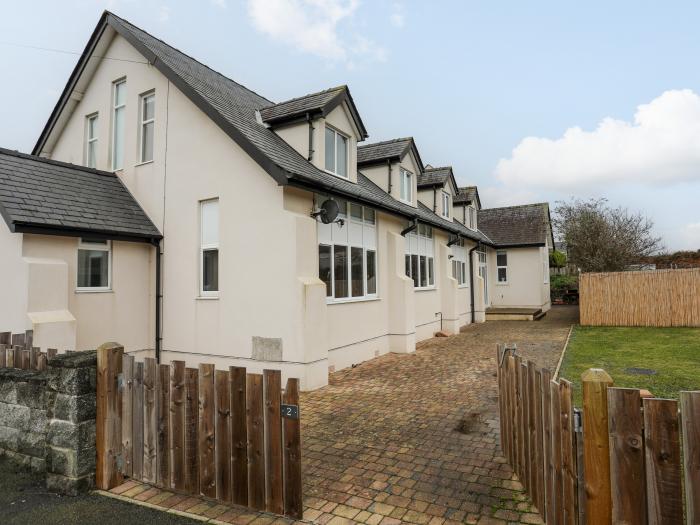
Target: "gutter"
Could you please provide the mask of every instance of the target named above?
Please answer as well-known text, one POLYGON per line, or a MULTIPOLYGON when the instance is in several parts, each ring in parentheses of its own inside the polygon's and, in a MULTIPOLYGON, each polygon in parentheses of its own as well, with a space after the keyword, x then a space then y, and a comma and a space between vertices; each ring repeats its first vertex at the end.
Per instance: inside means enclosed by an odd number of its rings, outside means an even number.
POLYGON ((475 300, 474 293, 474 287, 473 264, 473 252, 481 247, 481 241, 478 241, 474 247, 469 250, 468 256, 469 260, 470 278, 470 294, 471 316, 471 323, 473 324, 475 321, 475 317, 474 304, 475 300))

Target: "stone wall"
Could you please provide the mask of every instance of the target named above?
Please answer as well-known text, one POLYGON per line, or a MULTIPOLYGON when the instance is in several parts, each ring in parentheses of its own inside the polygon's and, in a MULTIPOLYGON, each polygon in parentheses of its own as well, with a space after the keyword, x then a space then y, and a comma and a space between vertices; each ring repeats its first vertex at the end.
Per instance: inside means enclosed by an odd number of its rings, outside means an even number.
POLYGON ((0 453, 33 470, 46 472, 47 489, 67 494, 75 494, 92 488, 94 484, 96 453, 95 419, 96 415, 96 351, 61 354, 48 362, 47 370, 43 372, 12 369, 0 369, 0 453))

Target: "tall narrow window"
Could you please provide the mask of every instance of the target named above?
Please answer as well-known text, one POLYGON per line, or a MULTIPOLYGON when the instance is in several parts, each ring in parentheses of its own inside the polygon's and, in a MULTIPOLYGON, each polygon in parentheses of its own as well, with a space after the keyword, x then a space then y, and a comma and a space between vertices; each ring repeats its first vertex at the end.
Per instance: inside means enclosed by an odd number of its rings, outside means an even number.
POLYGON ((109 290, 111 286, 111 242, 107 240, 98 240, 80 239, 78 248, 77 283, 77 289, 85 291, 98 291, 109 290))
POLYGON ((217 296, 219 289, 218 275, 219 257, 219 202, 217 198, 212 200, 202 201, 200 204, 201 238, 200 261, 201 270, 200 287, 200 294, 203 296, 217 296))
POLYGON ((331 258, 332 250, 330 245, 319 245, 319 278, 326 284, 326 297, 332 297, 332 279, 331 258))
POLYGON ((450 214, 449 213, 449 206, 450 204, 449 195, 447 192, 443 192, 442 195, 442 216, 446 218, 449 218, 450 214))
POLYGON ((507 266, 507 252, 503 250, 499 250, 496 255, 497 259, 497 278, 499 283, 508 283, 507 266))
POLYGON ((348 254, 347 256, 348 246, 334 245, 334 276, 335 298, 344 298, 348 297, 348 254))
POLYGON ((325 169, 330 172, 344 178, 348 178, 348 138, 329 127, 325 127, 325 169))
POLYGON ((112 170, 118 170, 123 168, 124 144, 125 122, 126 100, 126 80, 117 81, 113 86, 113 110, 112 157, 112 170))
POLYGON ((411 232, 406 235, 406 275, 414 280, 414 288, 431 288, 435 286, 434 250, 433 239, 433 231, 431 227, 419 222, 417 229, 411 232))
POLYGON ((91 168, 96 168, 97 162, 98 130, 97 132, 98 117, 97 113, 87 117, 86 128, 86 165, 91 168))
POLYGON ((364 271, 363 248, 359 247, 351 247, 351 265, 352 287, 352 297, 360 297, 364 295, 364 271))
POLYGON ((412 174, 406 170, 401 169, 400 174, 400 198, 404 201, 410 203, 412 202, 412 174))
POLYGON ((468 208, 469 214, 468 223, 468 227, 473 230, 477 230, 476 219, 476 210, 473 206, 469 206, 468 208))
POLYGON ((155 94, 152 93, 141 96, 141 117, 140 140, 140 163, 152 161, 154 153, 154 138, 155 116, 155 94))
POLYGON ((376 275, 376 251, 372 250, 367 250, 366 253, 367 288, 366 292, 368 295, 375 294, 377 290, 376 275))

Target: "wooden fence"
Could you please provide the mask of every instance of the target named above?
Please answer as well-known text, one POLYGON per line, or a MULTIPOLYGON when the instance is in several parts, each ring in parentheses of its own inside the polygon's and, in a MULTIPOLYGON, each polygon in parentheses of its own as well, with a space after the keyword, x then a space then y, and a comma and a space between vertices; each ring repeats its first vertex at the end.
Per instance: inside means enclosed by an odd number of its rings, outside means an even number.
POLYGON ((582 325, 605 326, 647 326, 658 327, 681 326, 700 326, 700 268, 684 269, 581 274, 579 286, 580 300, 580 319, 582 325))
POLYGON ((280 372, 267 370, 262 374, 247 374, 245 368, 231 367, 227 371, 217 370, 210 364, 200 364, 198 369, 186 367, 182 360, 160 365, 150 358, 138 363, 117 345, 107 345, 98 348, 97 396, 97 487, 106 490, 118 486, 126 477, 139 480, 180 493, 199 495, 225 503, 230 503, 302 519, 301 446, 298 379, 289 379, 283 393, 280 372))
POLYGON ((515 350, 499 345, 497 352, 501 443, 502 451, 545 521, 552 524, 682 524, 685 514, 688 525, 700 524, 700 392, 681 392, 680 401, 651 398, 649 392, 626 388, 612 388, 613 380, 601 369, 592 369, 583 374, 583 411, 573 408, 571 383, 565 379, 552 380, 548 369, 538 369, 531 360, 525 363, 515 350))
POLYGON ((22 334, 13 334, 10 332, 0 332, 0 368, 14 368, 28 370, 45 370, 47 365, 48 360, 56 355, 57 349, 48 349, 44 353, 37 347, 32 346, 33 340, 33 331, 29 330, 22 334))

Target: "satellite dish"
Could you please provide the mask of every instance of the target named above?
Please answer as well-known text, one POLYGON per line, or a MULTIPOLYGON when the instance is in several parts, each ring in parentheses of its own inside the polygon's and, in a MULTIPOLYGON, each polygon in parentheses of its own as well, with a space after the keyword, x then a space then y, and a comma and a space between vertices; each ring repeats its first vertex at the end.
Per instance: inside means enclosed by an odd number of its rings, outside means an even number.
POLYGON ((313 213, 312 214, 313 217, 320 217, 322 223, 329 224, 335 222, 337 218, 339 211, 339 207, 337 202, 330 199, 326 199, 321 205, 320 210, 313 213))

